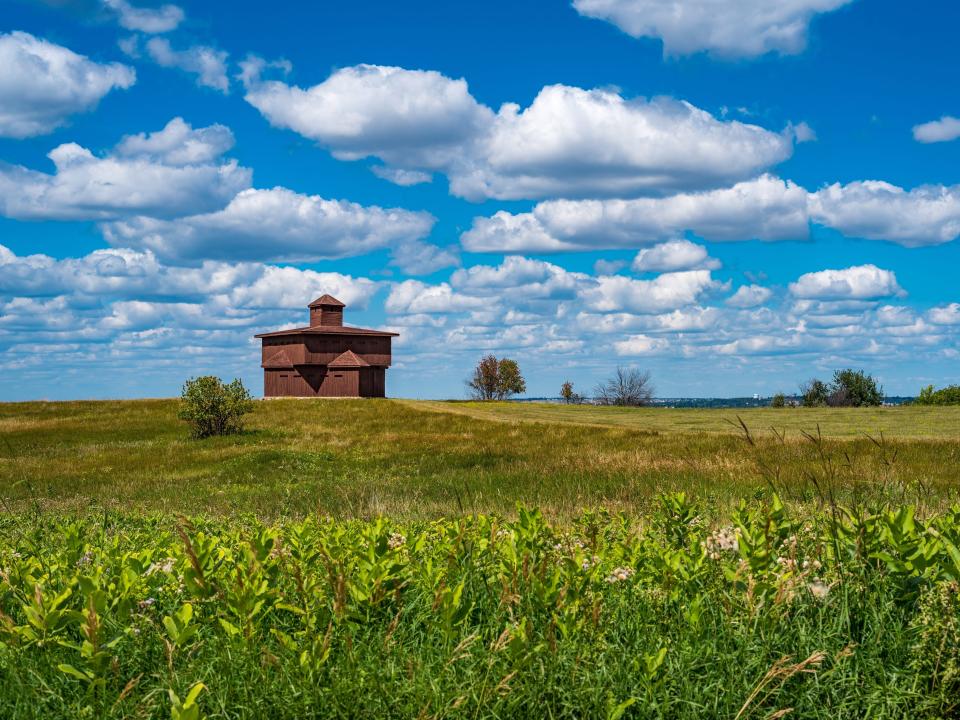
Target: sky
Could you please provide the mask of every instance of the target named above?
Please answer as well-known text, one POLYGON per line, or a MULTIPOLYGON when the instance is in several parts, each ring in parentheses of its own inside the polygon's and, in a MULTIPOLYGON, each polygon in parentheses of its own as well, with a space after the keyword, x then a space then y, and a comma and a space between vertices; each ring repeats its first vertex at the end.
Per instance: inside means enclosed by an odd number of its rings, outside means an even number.
POLYGON ((960 118, 955 41, 960 5, 944 0, 630 0, 296 3, 224 2, 137 3, 126 0, 0 1, 0 400, 172 396, 190 376, 240 377, 255 395, 263 392, 257 333, 305 325, 309 301, 326 292, 347 303, 345 323, 398 331, 386 391, 393 397, 463 398, 470 369, 487 352, 519 361, 531 397, 557 396, 564 380, 586 394, 618 366, 649 369, 658 396, 721 397, 795 392, 802 381, 845 367, 862 368, 878 377, 889 395, 914 395, 923 385, 960 383, 960 118))

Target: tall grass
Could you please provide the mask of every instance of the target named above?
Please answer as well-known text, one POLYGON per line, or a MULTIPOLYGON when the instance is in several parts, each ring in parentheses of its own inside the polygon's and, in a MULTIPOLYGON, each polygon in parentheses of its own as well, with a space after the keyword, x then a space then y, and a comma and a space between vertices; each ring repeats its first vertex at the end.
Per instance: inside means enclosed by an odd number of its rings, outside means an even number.
POLYGON ((665 495, 645 519, 593 511, 561 526, 550 525, 539 512, 520 507, 513 522, 485 514, 431 522, 302 520, 266 525, 252 518, 175 520, 167 516, 135 517, 110 513, 78 519, 28 514, 0 519, 0 716, 7 718, 114 717, 232 718, 357 717, 400 718, 772 718, 953 717, 960 711, 960 506, 919 521, 910 506, 790 512, 776 499, 739 504, 728 527, 711 525, 685 495, 665 495))

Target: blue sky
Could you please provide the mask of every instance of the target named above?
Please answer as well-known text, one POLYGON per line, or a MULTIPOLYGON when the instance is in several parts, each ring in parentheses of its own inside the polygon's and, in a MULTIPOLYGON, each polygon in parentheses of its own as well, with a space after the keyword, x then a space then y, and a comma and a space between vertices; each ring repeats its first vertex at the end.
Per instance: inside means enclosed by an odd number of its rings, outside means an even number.
POLYGON ((2 399, 167 396, 192 374, 239 376, 257 393, 262 389, 255 332, 303 324, 309 300, 327 291, 347 302, 347 322, 401 332, 387 384, 391 396, 460 398, 470 366, 487 351, 518 359, 532 395, 554 395, 565 378, 586 392, 618 364, 650 368, 659 395, 722 396, 793 391, 802 380, 849 365, 877 374, 890 394, 914 394, 922 385, 960 382, 960 297, 955 276, 960 263, 960 127, 954 40, 960 9, 955 3, 870 0, 700 0, 583 0, 555 2, 296 4, 265 9, 262 3, 21 2, 6 0, 0 20, 0 384, 2 399))

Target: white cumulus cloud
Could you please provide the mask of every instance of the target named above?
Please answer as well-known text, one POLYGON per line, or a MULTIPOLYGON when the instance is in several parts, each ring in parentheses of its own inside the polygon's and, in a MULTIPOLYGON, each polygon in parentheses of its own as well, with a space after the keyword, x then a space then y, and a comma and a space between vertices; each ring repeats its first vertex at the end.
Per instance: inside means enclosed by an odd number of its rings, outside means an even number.
POLYGON ((531 213, 511 214, 503 210, 490 217, 475 217, 472 227, 460 237, 465 249, 476 252, 556 252, 618 248, 636 248, 671 239, 688 231, 710 241, 806 239, 809 233, 808 192, 791 182, 765 175, 728 188, 696 193, 684 193, 664 198, 641 198, 630 200, 558 200, 539 203, 531 213))
POLYGON ((795 54, 805 49, 810 22, 816 14, 829 12, 847 4, 853 0, 574 0, 572 4, 581 15, 607 21, 633 37, 662 38, 665 56, 693 54, 702 51, 725 57, 753 57, 773 51, 785 54, 795 54))
POLYGON ((428 234, 435 220, 429 213, 362 205, 344 200, 330 200, 314 195, 304 195, 282 187, 269 189, 247 189, 237 194, 223 210, 170 220, 140 217, 117 221, 102 226, 105 237, 112 245, 149 249, 166 260, 193 262, 204 259, 304 262, 360 255, 406 241, 417 240, 428 234))
POLYGON ((337 70, 324 81, 307 89, 262 77, 265 62, 251 57, 242 66, 246 97, 274 126, 288 128, 328 148, 338 159, 351 160, 374 157, 386 164, 373 167, 376 175, 403 185, 426 181, 434 171, 447 175, 452 193, 471 200, 564 197, 663 195, 679 191, 720 187, 754 176, 789 157, 799 134, 791 125, 779 134, 751 124, 722 120, 686 102, 665 98, 624 98, 617 91, 555 85, 544 87, 528 108, 507 102, 496 112, 474 100, 464 79, 452 79, 437 72, 362 64, 337 70))
POLYGON ((663 338, 655 338, 641 334, 630 336, 624 340, 615 342, 614 347, 617 354, 623 356, 633 356, 654 355, 664 352, 670 345, 669 341, 663 338))
POLYGON ((898 284, 894 272, 870 264, 840 269, 829 269, 801 275, 796 282, 790 284, 789 289, 793 297, 809 299, 837 299, 866 300, 897 296, 905 294, 898 284))
POLYGON ((401 167, 438 168, 450 164, 464 144, 469 143, 490 121, 493 113, 470 96, 466 80, 449 78, 437 72, 372 65, 361 65, 339 69, 321 83, 305 89, 276 81, 261 81, 256 58, 244 63, 245 99, 262 113, 273 126, 290 129, 329 148, 337 159, 353 160, 374 156, 401 167))
POLYGON ((773 295, 772 291, 768 288, 756 284, 740 286, 737 291, 725 301, 726 305, 737 308, 752 308, 766 303, 773 295))
POLYGON ((913 127, 913 136, 916 141, 923 143, 931 143, 946 142, 954 140, 960 137, 960 119, 952 116, 944 116, 937 120, 919 124, 913 127))
POLYGON ((18 166, 0 165, 0 214, 17 219, 108 220, 134 214, 145 214, 164 217, 202 212, 221 207, 251 183, 251 171, 218 157, 232 145, 232 135, 227 128, 217 125, 195 130, 178 117, 156 134, 127 137, 110 153, 101 158, 76 143, 61 144, 48 154, 56 170, 50 174, 18 166))
POLYGON ((715 281, 706 269, 662 274, 651 280, 641 280, 620 276, 601 276, 596 279, 596 284, 582 291, 580 295, 587 309, 602 312, 624 311, 643 314, 678 309, 695 303, 708 292, 714 292, 723 288, 723 284, 715 281))
POLYGON ((134 84, 136 77, 133 68, 117 63, 97 63, 64 47, 23 32, 0 34, 0 137, 24 138, 48 133, 65 124, 71 115, 92 110, 104 96, 114 89, 126 89, 134 84))
POLYGON ((631 267, 636 272, 669 272, 693 269, 718 269, 721 265, 716 259, 709 257, 709 253, 705 247, 684 239, 676 239, 647 248, 641 250, 634 259, 631 267))
POLYGON ((935 185, 920 186, 909 191, 886 182, 876 181, 859 181, 844 185, 832 184, 811 195, 810 210, 813 220, 838 230, 848 236, 889 241, 909 247, 941 244, 952 241, 960 235, 960 185, 949 186, 935 185))

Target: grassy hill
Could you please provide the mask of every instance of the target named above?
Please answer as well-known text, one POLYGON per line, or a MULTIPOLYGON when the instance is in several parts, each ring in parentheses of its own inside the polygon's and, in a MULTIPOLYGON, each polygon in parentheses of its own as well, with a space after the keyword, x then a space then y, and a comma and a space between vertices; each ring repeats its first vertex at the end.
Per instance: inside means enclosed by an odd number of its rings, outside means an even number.
POLYGON ((956 467, 960 458, 960 408, 692 410, 607 408, 503 403, 450 403, 388 400, 332 401, 275 400, 258 403, 244 435, 195 442, 176 418, 175 400, 0 404, 0 492, 12 508, 35 506, 58 511, 87 511, 92 508, 222 514, 250 512, 265 516, 300 516, 314 512, 341 517, 429 518, 473 512, 511 513, 518 501, 540 507, 550 517, 572 517, 588 507, 641 511, 661 493, 682 490, 707 501, 718 513, 742 498, 777 490, 787 502, 813 501, 828 486, 843 500, 897 499, 935 504, 949 501, 957 487, 956 467), (749 442, 737 418, 742 419, 752 435, 749 442))

